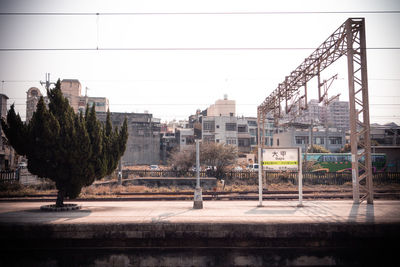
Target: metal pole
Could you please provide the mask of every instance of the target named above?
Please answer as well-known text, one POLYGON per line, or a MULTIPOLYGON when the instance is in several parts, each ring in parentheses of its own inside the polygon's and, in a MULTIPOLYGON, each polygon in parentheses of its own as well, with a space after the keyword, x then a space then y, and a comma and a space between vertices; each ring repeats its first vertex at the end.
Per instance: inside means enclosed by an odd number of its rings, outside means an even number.
POLYGON ((199 150, 200 150, 199 146, 200 140, 198 139, 195 140, 196 144, 196 175, 197 177, 196 182, 196 186, 194 194, 194 201, 193 208, 196 209, 203 209, 202 190, 200 186, 200 163, 199 150))
POLYGON ((350 107, 350 140, 351 148, 352 170, 353 199, 353 204, 359 204, 360 201, 359 196, 358 168, 358 158, 357 147, 358 143, 357 136, 357 126, 358 114, 356 110, 355 101, 354 75, 353 57, 354 53, 353 46, 353 38, 351 20, 347 20, 346 23, 347 52, 348 70, 348 79, 350 107))
MULTIPOLYGON (((262 143, 261 148, 264 149, 265 143, 265 128, 266 112, 262 113, 262 143)), ((265 184, 265 188, 267 186, 266 173, 265 176, 263 171, 262 164, 262 154, 261 157, 259 159, 259 171, 261 171, 261 178, 265 184)))
POLYGON ((199 189, 200 187, 200 169, 199 171, 200 166, 199 151, 199 140, 196 140, 196 178, 197 176, 196 183, 196 189, 199 189))
POLYGON ((373 194, 372 167, 371 145, 370 132, 370 126, 369 105, 367 67, 366 43, 365 30, 365 22, 363 18, 360 28, 360 44, 361 66, 362 94, 363 106, 363 121, 364 131, 363 138, 365 150, 365 158, 366 176, 367 198, 367 204, 373 204, 373 194))
POLYGON ((262 148, 260 147, 258 147, 258 155, 259 167, 258 171, 259 185, 259 203, 258 207, 262 207, 263 206, 262 203, 263 196, 262 187, 262 158, 261 160, 262 154, 262 148))
POLYGON ((303 207, 302 200, 303 199, 302 192, 302 181, 303 177, 302 170, 302 162, 301 151, 301 147, 299 147, 298 150, 298 165, 299 163, 298 172, 298 182, 299 200, 299 204, 296 206, 301 207, 303 207))

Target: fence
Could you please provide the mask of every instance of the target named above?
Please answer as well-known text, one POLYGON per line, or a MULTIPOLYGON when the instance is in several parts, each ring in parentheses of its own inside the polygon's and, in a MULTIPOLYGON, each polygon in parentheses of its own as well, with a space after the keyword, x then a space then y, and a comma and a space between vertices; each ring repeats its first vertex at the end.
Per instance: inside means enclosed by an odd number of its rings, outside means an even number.
MULTIPOLYGON (((339 173, 333 172, 327 173, 305 172, 303 175, 303 184, 314 185, 342 185, 346 183, 351 183, 352 181, 351 173, 339 173)), ((258 172, 250 171, 233 171, 222 173, 218 173, 214 171, 200 171, 200 177, 216 177, 225 180, 226 184, 240 183, 249 185, 258 184, 258 172)), ((196 177, 196 171, 184 171, 162 170, 153 171, 151 170, 123 170, 123 178, 144 177, 196 177)), ((266 178, 268 183, 288 183, 297 184, 297 173, 273 172, 266 173, 266 178)), ((374 174, 373 179, 373 184, 388 183, 400 183, 400 172, 383 172, 374 174)))
MULTIPOLYGON (((133 177, 197 177, 197 173, 194 171, 187 171, 165 170, 123 170, 122 173, 122 177, 125 179, 133 177)), ((212 172, 206 171, 200 171, 200 177, 215 177, 212 172)))
POLYGON ((19 181, 19 172, 17 171, 0 171, 0 182, 14 182, 19 181))

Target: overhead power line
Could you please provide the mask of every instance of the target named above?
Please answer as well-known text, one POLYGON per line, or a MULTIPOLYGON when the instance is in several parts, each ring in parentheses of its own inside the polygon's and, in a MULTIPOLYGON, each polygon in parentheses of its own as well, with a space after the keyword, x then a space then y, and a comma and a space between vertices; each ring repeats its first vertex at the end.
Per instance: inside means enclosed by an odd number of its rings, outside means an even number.
MULTIPOLYGON (((0 52, 20 52, 24 51, 26 52, 57 51, 115 51, 245 51, 268 50, 315 50, 315 48, 307 47, 160 47, 148 48, 144 47, 108 48, 94 47, 92 48, 0 48, 0 52)), ((368 47, 367 50, 400 50, 400 47, 368 47)))
POLYGON ((319 14, 399 14, 400 10, 347 10, 343 11, 236 11, 228 12, 230 11, 220 12, 1 12, 0 15, 5 16, 143 16, 166 15, 297 15, 302 14, 306 15, 319 14))

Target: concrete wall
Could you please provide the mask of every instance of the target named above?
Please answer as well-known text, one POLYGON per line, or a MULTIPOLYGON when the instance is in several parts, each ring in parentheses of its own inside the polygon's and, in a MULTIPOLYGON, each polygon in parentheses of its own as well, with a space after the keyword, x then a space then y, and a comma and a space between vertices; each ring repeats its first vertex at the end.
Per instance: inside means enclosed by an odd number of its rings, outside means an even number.
MULTIPOLYGON (((194 189, 196 185, 196 178, 175 178, 171 177, 165 178, 152 178, 149 177, 145 178, 136 178, 123 181, 123 185, 127 185, 131 184, 136 185, 142 185, 150 187, 172 187, 170 186, 177 187, 189 187, 194 189)), ((217 178, 200 178, 200 183, 203 190, 210 190, 217 186, 217 178)))
MULTIPOLYGON (((128 139, 125 153, 122 158, 123 165, 127 166, 136 165, 141 165, 160 164, 160 139, 159 124, 153 122, 152 114, 140 113, 117 113, 111 112, 111 119, 114 127, 116 126, 121 127, 126 116, 128 123, 128 139)), ((107 113, 103 112, 97 112, 97 116, 99 120, 105 122, 107 113)))

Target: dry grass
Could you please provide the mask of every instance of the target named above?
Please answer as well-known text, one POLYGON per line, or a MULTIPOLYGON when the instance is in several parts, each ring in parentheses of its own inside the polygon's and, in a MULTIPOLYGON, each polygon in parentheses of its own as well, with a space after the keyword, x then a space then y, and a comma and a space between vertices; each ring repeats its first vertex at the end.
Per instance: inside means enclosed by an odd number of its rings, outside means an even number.
POLYGON ((0 197, 23 197, 28 195, 43 194, 55 194, 56 190, 51 188, 53 187, 52 186, 47 184, 39 185, 25 186, 18 183, 0 183, 0 197))
MULTIPOLYGON (((124 197, 120 193, 174 193, 194 190, 190 187, 178 187, 174 186, 168 187, 150 187, 139 185, 129 185, 125 186, 119 185, 94 185, 82 188, 80 198, 124 197)), ((52 184, 46 184, 39 186, 23 186, 17 183, 0 183, 0 197, 23 197, 28 195, 45 194, 56 194, 58 190, 54 189, 52 184)), ((252 191, 258 191, 258 185, 248 185, 241 183, 237 183, 223 187, 222 181, 218 181, 216 190, 219 191, 235 192, 252 191)), ((348 191, 352 190, 352 183, 347 183, 343 185, 304 185, 302 190, 318 191, 329 190, 348 191)), ((270 191, 298 191, 298 186, 290 183, 267 183, 266 188, 270 191)), ((400 184, 378 184, 374 185, 374 190, 400 190, 400 184)))

